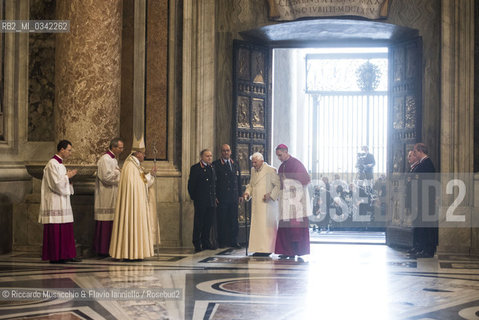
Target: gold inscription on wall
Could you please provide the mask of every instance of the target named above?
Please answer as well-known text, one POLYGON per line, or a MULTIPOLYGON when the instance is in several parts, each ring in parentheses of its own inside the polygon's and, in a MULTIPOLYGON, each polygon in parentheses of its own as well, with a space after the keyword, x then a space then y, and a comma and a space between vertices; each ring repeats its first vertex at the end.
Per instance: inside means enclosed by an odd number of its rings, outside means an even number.
POLYGON ((269 16, 271 20, 282 21, 290 21, 305 17, 319 17, 342 16, 358 16, 370 19, 378 19, 387 17, 389 4, 390 0, 267 0, 269 7, 269 16))

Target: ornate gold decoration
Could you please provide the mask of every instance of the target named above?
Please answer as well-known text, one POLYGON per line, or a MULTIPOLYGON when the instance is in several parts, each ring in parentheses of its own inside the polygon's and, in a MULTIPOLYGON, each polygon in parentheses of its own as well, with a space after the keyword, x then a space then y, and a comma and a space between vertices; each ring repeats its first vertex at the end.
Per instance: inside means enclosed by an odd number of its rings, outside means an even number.
POLYGON ((417 48, 413 46, 409 46, 407 49, 406 54, 406 75, 407 79, 410 79, 415 77, 418 69, 417 62, 417 48))
POLYGON ((237 148, 238 160, 239 165, 242 173, 249 174, 249 168, 250 170, 249 161, 249 149, 247 144, 239 144, 237 148))
POLYGON ((394 50, 393 55, 394 65, 393 78, 394 82, 398 82, 403 80, 403 79, 405 60, 404 48, 399 48, 394 50))
POLYGON ((242 96, 238 96, 237 117, 238 127, 245 128, 250 128, 249 117, 249 98, 247 97, 242 96))
POLYGON ((254 98, 252 104, 252 114, 253 112, 252 123, 254 128, 264 128, 265 119, 264 118, 264 100, 254 98))
POLYGON ((393 164, 393 172, 402 172, 404 158, 404 154, 403 150, 399 149, 397 149, 394 151, 393 164))
POLYGON ((257 51, 252 52, 253 60, 252 58, 253 64, 253 71, 254 77, 253 82, 256 83, 264 84, 264 57, 262 53, 257 51))
POLYGON ((252 151, 253 153, 258 152, 264 155, 264 149, 265 149, 264 145, 253 145, 252 147, 252 151))
POLYGON ((408 128, 413 128, 415 127, 416 115, 416 101, 414 96, 407 96, 406 99, 406 103, 405 122, 406 122, 405 127, 408 128))
POLYGON ((404 111, 403 98, 401 97, 397 97, 394 99, 393 110, 393 128, 396 129, 402 129, 404 126, 404 117, 403 115, 404 111))

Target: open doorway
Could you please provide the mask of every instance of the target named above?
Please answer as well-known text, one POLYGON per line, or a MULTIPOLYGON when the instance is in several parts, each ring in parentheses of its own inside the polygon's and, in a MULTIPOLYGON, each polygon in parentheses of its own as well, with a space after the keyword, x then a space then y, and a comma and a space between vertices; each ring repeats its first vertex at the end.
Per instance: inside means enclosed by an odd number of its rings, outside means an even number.
MULTIPOLYGON (((367 47, 343 48, 325 48, 273 49, 272 56, 272 147, 282 143, 289 146, 290 153, 302 161, 312 177, 311 193, 313 214, 310 220, 312 242, 366 243, 385 244, 385 222, 374 221, 374 211, 381 210, 380 199, 383 192, 387 167, 388 95, 388 47, 367 47)), ((281 164, 274 156, 272 161, 275 168, 281 164)))
MULTIPOLYGON (((352 208, 364 207, 357 210, 352 210, 355 220, 351 226, 347 215, 337 213, 334 228, 342 227, 370 231, 376 228, 386 229, 386 243, 391 246, 411 246, 414 241, 414 227, 408 219, 403 219, 402 194, 393 187, 401 184, 401 174, 408 171, 407 153, 415 143, 421 141, 422 125, 422 85, 424 69, 422 63, 422 40, 417 30, 386 23, 367 21, 335 19, 312 19, 272 25, 246 31, 240 33, 244 40, 233 40, 233 84, 232 151, 236 156, 241 169, 243 186, 248 183, 251 164, 248 157, 254 152, 261 152, 268 163, 278 166, 273 150, 278 143, 290 144, 292 154, 309 166, 315 183, 322 184, 325 172, 333 169, 313 169, 313 165, 327 164, 328 161, 320 161, 321 155, 331 156, 326 152, 318 150, 325 145, 313 143, 312 139, 323 141, 319 134, 326 125, 319 127, 304 125, 304 121, 316 119, 318 115, 313 113, 311 105, 323 106, 325 96, 318 97, 314 92, 307 94, 306 58, 296 60, 289 58, 297 48, 328 48, 364 47, 387 48, 387 115, 387 125, 384 133, 369 133, 371 137, 387 137, 385 144, 376 144, 369 139, 361 139, 353 147, 347 146, 350 154, 336 160, 329 160, 333 168, 355 165, 358 145, 365 144, 373 145, 371 150, 376 156, 377 164, 373 173, 373 182, 361 187, 357 193, 366 202, 352 208), (282 51, 289 61, 296 61, 297 64, 273 62, 273 50, 293 49, 282 51), (281 112, 277 103, 282 103, 295 112, 281 112), (276 92, 288 94, 285 98, 272 95, 273 87, 276 92), (381 148, 386 149, 386 161, 381 161, 381 148), (278 81, 279 73, 283 73, 282 81, 278 81), (302 75, 302 81, 291 81, 287 79, 301 79, 302 75), (369 217, 372 209, 375 217, 369 217), (381 163, 385 163, 385 168, 381 169, 381 163), (386 175, 381 174, 385 169, 386 175), (347 162, 341 164, 339 160, 347 162)), ((340 174, 338 179, 328 171, 329 179, 344 181, 343 192, 349 185, 347 181, 354 180, 358 172, 354 170, 340 174)), ((243 205, 240 209, 240 223, 247 229, 251 209, 243 205)), ((318 190, 319 200, 324 193, 320 186, 310 191, 314 196, 318 190)), ((316 219, 321 219, 323 210, 312 209, 316 219)), ((332 224, 324 223, 323 228, 331 230, 332 224)), ((352 128, 342 124, 335 127, 352 128)), ((353 71, 353 79, 358 78, 353 71)), ((346 203, 343 211, 348 211, 346 203)), ((332 110, 338 111, 333 104, 332 110)), ((339 53, 332 53, 336 58, 339 53)), ((374 98, 381 94, 376 92, 374 98)), ((312 52, 311 57, 318 53, 312 52)), ((319 201, 324 204, 329 201, 319 201)))

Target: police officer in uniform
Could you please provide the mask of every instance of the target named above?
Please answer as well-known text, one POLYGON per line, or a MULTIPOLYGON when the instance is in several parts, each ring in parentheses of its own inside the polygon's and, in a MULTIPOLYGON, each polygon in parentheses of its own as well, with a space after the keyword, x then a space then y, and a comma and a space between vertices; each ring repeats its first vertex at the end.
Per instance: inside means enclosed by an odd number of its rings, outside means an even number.
POLYGON ((243 201, 242 193, 240 169, 238 163, 231 159, 231 149, 228 144, 224 144, 221 148, 221 158, 213 162, 213 166, 215 170, 217 178, 216 185, 216 193, 218 206, 217 215, 217 221, 218 243, 220 248, 229 247, 242 248, 237 242, 238 232, 238 204, 243 201))
POLYGON ((193 243, 195 248, 195 252, 199 252, 203 250, 211 249, 215 249, 210 240, 210 233, 215 213, 216 201, 216 189, 215 185, 216 179, 215 171, 212 165, 212 153, 209 149, 205 149, 200 152, 200 161, 191 167, 188 183, 188 191, 191 198, 194 202, 194 216, 193 243))

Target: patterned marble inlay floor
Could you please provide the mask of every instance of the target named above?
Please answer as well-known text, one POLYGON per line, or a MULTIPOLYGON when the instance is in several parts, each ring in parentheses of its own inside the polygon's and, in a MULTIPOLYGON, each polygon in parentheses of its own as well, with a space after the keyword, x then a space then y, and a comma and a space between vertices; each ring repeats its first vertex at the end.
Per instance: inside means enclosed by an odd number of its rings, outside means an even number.
POLYGON ((0 319, 229 319, 382 319, 479 319, 479 260, 471 257, 444 256, 428 259, 410 259, 403 253, 381 245, 312 244, 312 252, 302 260, 280 260, 278 256, 264 257, 245 256, 245 250, 222 249, 194 254, 188 249, 163 249, 160 255, 140 262, 127 262, 93 258, 74 264, 52 265, 29 253, 16 253, 0 256, 0 319), (94 296, 84 298, 74 295, 94 291, 94 296), (66 291, 71 296, 53 294, 66 291), (146 292, 154 296, 139 295, 146 292), (113 297, 112 293, 121 293, 113 297))

